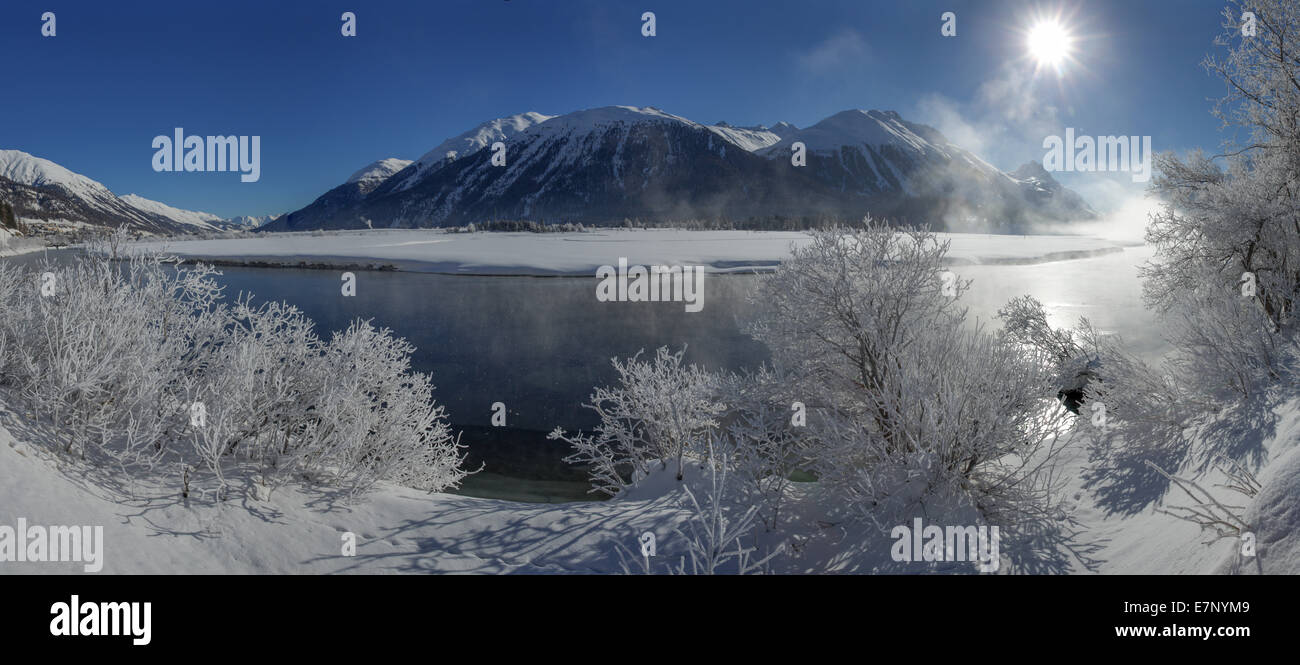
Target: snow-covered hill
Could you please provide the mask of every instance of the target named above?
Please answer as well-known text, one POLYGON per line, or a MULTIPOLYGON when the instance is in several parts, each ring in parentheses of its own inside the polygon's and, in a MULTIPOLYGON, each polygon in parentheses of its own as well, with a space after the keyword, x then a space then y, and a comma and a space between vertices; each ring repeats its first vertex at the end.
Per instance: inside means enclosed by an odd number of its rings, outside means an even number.
POLYGON ((18 150, 0 150, 0 177, 4 177, 19 183, 36 187, 51 186, 58 187, 69 194, 86 200, 107 199, 116 199, 115 195, 102 184, 67 169, 51 161, 18 150))

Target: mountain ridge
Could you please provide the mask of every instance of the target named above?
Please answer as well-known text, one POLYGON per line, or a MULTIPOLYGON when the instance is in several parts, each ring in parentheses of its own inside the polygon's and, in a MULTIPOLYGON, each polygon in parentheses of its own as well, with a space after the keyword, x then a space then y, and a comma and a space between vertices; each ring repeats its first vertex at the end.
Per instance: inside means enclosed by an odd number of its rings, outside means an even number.
POLYGON ((445 142, 368 192, 340 192, 337 186, 306 207, 282 216, 262 230, 275 231, 366 227, 381 219, 393 227, 437 227, 503 219, 613 223, 625 218, 669 220, 700 217, 734 219, 771 216, 859 218, 866 213, 955 229, 970 227, 1017 230, 1041 221, 1054 222, 1094 218, 1096 214, 1081 197, 1045 176, 1014 177, 953 143, 932 127, 907 121, 894 111, 848 109, 804 129, 782 122, 768 126, 735 127, 723 122, 707 125, 651 107, 606 106, 553 116, 532 112, 491 120, 445 142), (807 167, 789 167, 790 148, 798 141, 807 147, 807 167), (506 145, 506 166, 492 166, 488 147, 497 140, 506 145), (453 144, 464 150, 437 160, 437 152, 453 144))

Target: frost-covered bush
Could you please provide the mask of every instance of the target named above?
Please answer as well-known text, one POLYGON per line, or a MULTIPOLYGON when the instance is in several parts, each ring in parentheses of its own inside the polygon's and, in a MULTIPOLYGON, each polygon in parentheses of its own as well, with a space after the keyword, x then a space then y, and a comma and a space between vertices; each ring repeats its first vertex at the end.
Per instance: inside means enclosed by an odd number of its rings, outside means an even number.
POLYGON ((717 448, 710 440, 704 453, 703 467, 707 469, 708 484, 698 492, 683 484, 677 505, 685 512, 685 519, 672 529, 672 539, 664 544, 680 552, 675 563, 670 555, 663 569, 657 571, 649 557, 639 556, 621 545, 616 549, 623 574, 639 573, 650 574, 661 572, 674 575, 760 574, 769 572, 769 564, 785 550, 780 544, 763 554, 746 542, 757 524, 759 509, 738 497, 729 479, 730 469, 736 465, 726 452, 717 448))
POLYGON ((414 348, 406 340, 394 337, 389 329, 376 329, 367 321, 354 321, 345 332, 336 332, 325 349, 323 366, 328 378, 317 407, 322 420, 321 433, 303 452, 308 462, 320 466, 320 460, 328 460, 327 468, 345 478, 353 488, 365 487, 379 479, 388 479, 415 488, 436 491, 458 484, 466 473, 459 468, 463 458, 446 419, 444 408, 434 404, 430 375, 411 372, 410 358, 414 348))
POLYGON ((1063 365, 1085 353, 1077 333, 1068 329, 1053 329, 1048 322, 1045 311, 1040 301, 1030 296, 1021 296, 1011 300, 999 311, 998 316, 1002 320, 1004 333, 1013 341, 1042 351, 1063 365))
POLYGON ((268 487, 305 479, 342 486, 355 494, 384 479, 436 491, 456 484, 464 475, 457 445, 440 406, 433 405, 429 377, 409 371, 410 344, 360 321, 326 342, 318 338, 308 317, 282 302, 254 306, 248 298, 225 303, 209 266, 186 267, 158 255, 116 256, 118 245, 111 243, 67 265, 48 264, 32 271, 0 264, 0 385, 11 387, 33 411, 47 418, 64 439, 63 449, 91 459, 108 461, 131 474, 171 466, 206 468, 222 492, 235 476, 255 476, 268 487))
POLYGON ((777 531, 782 523, 792 476, 807 467, 805 455, 809 443, 802 423, 794 424, 791 406, 799 400, 790 395, 784 372, 765 366, 752 373, 727 375, 722 380, 722 389, 729 407, 722 421, 718 445, 734 469, 731 475, 739 481, 737 491, 747 504, 755 507, 757 516, 768 531, 777 531))
POLYGON ((682 479, 685 460, 691 452, 702 453, 706 437, 717 425, 717 416, 727 408, 718 399, 719 378, 699 367, 683 365, 684 350, 673 353, 662 346, 651 360, 641 360, 641 352, 624 362, 616 358, 611 361, 619 377, 619 386, 596 388, 587 406, 598 414, 600 421, 592 433, 567 435, 558 427, 548 437, 564 441, 575 447, 574 453, 565 459, 569 462, 588 465, 594 489, 614 496, 631 482, 645 476, 656 466, 664 469, 673 464, 678 481, 682 479))

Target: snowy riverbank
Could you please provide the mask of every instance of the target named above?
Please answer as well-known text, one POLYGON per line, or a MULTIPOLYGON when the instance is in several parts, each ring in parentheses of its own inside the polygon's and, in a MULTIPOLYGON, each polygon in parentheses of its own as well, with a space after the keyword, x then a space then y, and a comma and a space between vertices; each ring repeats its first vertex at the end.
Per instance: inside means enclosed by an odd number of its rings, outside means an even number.
MULTIPOLYGON (((319 235, 301 233, 252 235, 239 239, 150 241, 138 244, 144 250, 163 250, 186 258, 241 265, 389 269, 405 271, 458 274, 593 275, 600 265, 615 265, 621 256, 633 265, 702 265, 710 272, 741 272, 769 269, 789 256, 790 247, 808 242, 808 235, 798 232, 715 231, 604 229, 580 233, 450 233, 439 230, 391 230, 330 232, 319 235)), ((1025 236, 974 234, 938 234, 952 243, 949 257, 953 265, 988 264, 1027 264, 1089 257, 1122 251, 1123 244, 1101 238, 1078 236, 1025 236)))

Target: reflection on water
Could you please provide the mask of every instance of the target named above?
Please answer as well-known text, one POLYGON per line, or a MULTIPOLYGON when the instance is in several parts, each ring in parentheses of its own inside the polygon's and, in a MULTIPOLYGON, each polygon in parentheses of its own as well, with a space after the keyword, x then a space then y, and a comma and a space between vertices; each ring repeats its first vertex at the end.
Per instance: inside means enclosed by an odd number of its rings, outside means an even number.
POLYGON ((1153 313, 1143 306, 1142 287, 1137 267, 1151 260, 1154 252, 1152 246, 1127 247, 1123 252, 1084 259, 1029 265, 993 265, 959 266, 952 269, 963 279, 973 279, 973 284, 963 300, 970 309, 970 317, 996 325, 996 312, 1012 298, 1022 295, 1032 295, 1044 304, 1051 325, 1059 328, 1076 326, 1080 317, 1086 317, 1102 332, 1120 336, 1127 347, 1148 362, 1156 361, 1171 350, 1163 335, 1164 328, 1153 313))

